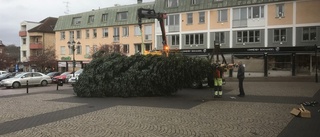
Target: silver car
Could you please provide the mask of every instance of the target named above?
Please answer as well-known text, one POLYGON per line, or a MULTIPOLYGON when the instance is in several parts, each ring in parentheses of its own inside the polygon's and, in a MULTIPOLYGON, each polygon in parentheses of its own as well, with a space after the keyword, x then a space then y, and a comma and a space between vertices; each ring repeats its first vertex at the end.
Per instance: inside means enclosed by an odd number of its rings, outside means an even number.
POLYGON ((80 69, 75 72, 75 77, 73 77, 73 74, 69 74, 70 76, 70 78, 68 78, 68 82, 71 83, 75 83, 78 79, 79 75, 83 72, 83 69, 80 69))
POLYGON ((50 84, 52 81, 51 77, 39 72, 25 72, 20 74, 19 74, 12 78, 6 79, 1 81, 1 85, 6 87, 7 88, 12 88, 10 87, 16 88, 27 85, 28 82, 28 85, 36 85, 47 86, 49 82, 50 84))

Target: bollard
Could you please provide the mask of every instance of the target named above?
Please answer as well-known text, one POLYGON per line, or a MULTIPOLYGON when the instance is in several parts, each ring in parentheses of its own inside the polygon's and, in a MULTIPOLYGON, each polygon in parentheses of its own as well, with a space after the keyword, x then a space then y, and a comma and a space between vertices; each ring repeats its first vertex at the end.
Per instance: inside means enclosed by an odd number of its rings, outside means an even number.
POLYGON ((58 86, 63 86, 63 80, 62 79, 58 79, 57 85, 57 89, 58 91, 58 86))
POLYGON ((60 82, 57 82, 56 89, 58 92, 59 83, 60 82))
POLYGON ((27 86, 26 84, 27 88, 27 95, 28 93, 28 79, 27 82, 27 86))

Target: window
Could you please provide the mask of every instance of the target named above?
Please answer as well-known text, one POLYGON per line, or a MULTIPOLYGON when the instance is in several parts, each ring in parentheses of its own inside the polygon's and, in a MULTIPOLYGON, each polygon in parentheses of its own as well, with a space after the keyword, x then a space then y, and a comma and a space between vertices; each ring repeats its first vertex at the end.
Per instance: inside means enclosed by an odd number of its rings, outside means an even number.
POLYGON ((69 31, 70 36, 69 37, 70 40, 73 40, 74 38, 74 31, 69 31))
POLYGON ((145 28, 144 34, 145 32, 145 40, 152 40, 152 26, 150 25, 145 25, 144 29, 145 28))
POLYGON ((284 4, 277 4, 276 7, 276 17, 280 18, 281 16, 281 18, 284 17, 284 4))
POLYGON ((233 11, 233 27, 247 27, 247 19, 248 11, 246 7, 244 8, 235 8, 233 11))
POLYGON ((26 51, 22 51, 22 56, 25 57, 26 57, 26 51))
POLYGON ((42 75, 38 73, 32 73, 33 77, 42 77, 42 75))
POLYGON ((26 44, 26 38, 22 38, 22 43, 25 44, 26 44))
POLYGON ((72 20, 72 25, 80 25, 81 23, 81 17, 74 17, 72 20))
POLYGON ((137 36, 141 36, 141 32, 139 26, 135 26, 134 29, 134 35, 137 36))
POLYGON ((286 41, 286 29, 275 29, 274 32, 274 42, 281 42, 286 41))
POLYGON ((97 45, 93 45, 93 51, 94 53, 98 51, 98 49, 97 45))
POLYGON ((303 33, 302 31, 303 35, 302 34, 303 37, 303 41, 315 41, 316 39, 316 27, 306 27, 304 28, 303 29, 303 33))
POLYGON ((141 51, 141 44, 137 44, 133 45, 135 46, 135 53, 140 53, 141 51))
POLYGON ((216 32, 215 35, 215 41, 216 41, 222 44, 225 43, 225 32, 216 32))
POLYGON ((108 28, 103 28, 103 37, 108 37, 108 28))
POLYGON ((246 20, 247 18, 247 8, 237 8, 233 10, 233 15, 234 15, 233 19, 236 20, 246 20))
POLYGON ((65 40, 65 32, 60 32, 60 38, 61 40, 65 40))
POLYGON ((96 38, 97 36, 97 30, 95 29, 93 29, 93 38, 96 38))
POLYGON ((150 45, 152 44, 145 44, 145 51, 150 51, 152 46, 150 45))
POLYGON ((81 30, 77 30, 76 33, 77 39, 81 39, 81 30))
POLYGON ((174 46, 179 46, 179 40, 180 42, 179 37, 179 35, 172 35, 171 38, 171 45, 174 46))
POLYGON ((167 0, 167 7, 178 7, 179 5, 179 1, 177 0, 167 0))
POLYGON ((90 36, 89 30, 86 30, 86 38, 89 38, 90 36))
POLYGON ((260 31, 258 30, 251 30, 249 31, 238 31, 237 34, 237 42, 239 43, 243 43, 250 42, 248 43, 260 42, 260 31))
POLYGON ((204 35, 202 34, 187 34, 186 37, 186 42, 185 40, 186 44, 191 44, 189 45, 196 44, 204 44, 204 35))
POLYGON ((201 3, 200 2, 200 0, 191 0, 191 4, 194 5, 201 3))
POLYGON ((187 13, 187 24, 193 24, 193 13, 187 13))
POLYGON ((114 27, 114 33, 113 38, 114 42, 118 42, 119 40, 119 27, 114 27))
POLYGON ((115 52, 119 53, 120 51, 120 45, 114 45, 114 52, 115 52))
POLYGON ((129 45, 128 44, 124 44, 123 47, 123 53, 129 53, 129 45))
POLYGON ((177 15, 169 15, 168 20, 169 18, 169 25, 171 26, 175 25, 179 25, 179 14, 175 14, 177 15))
POLYGON ((78 45, 76 49, 77 53, 76 51, 76 54, 80 54, 81 56, 82 52, 82 46, 80 45, 78 45))
POLYGON ((255 6, 253 7, 248 7, 248 17, 249 19, 254 18, 252 19, 257 18, 264 18, 264 6, 255 6))
POLYGON ((106 13, 107 14, 102 14, 101 22, 102 21, 103 22, 107 22, 108 18, 108 14, 106 13))
POLYGON ((89 55, 90 53, 90 46, 88 45, 86 45, 86 52, 85 50, 86 55, 89 55))
POLYGON ((24 74, 24 77, 32 77, 32 73, 26 73, 28 74, 24 74))
POLYGON ((128 37, 129 35, 129 28, 127 27, 122 27, 123 37, 128 37))
POLYGON ((199 12, 199 23, 204 23, 205 21, 205 12, 199 12))
POLYGON ((223 10, 218 10, 218 22, 227 22, 228 21, 227 17, 228 19, 227 9, 223 10))
POLYGON ((127 20, 128 14, 128 12, 118 12, 117 14, 116 21, 122 21, 127 20))
POLYGON ((88 23, 93 23, 94 21, 94 15, 90 15, 88 19, 88 23))
POLYGON ((66 49, 65 50, 66 47, 65 46, 61 46, 60 49, 60 53, 61 55, 65 55, 66 49))

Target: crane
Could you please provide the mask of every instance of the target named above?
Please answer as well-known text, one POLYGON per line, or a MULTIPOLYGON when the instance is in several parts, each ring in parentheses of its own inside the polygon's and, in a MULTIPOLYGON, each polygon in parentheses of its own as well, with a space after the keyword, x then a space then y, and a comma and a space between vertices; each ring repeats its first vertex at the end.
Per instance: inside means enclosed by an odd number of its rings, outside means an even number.
POLYGON ((142 27, 142 19, 157 19, 159 23, 161 28, 162 36, 163 51, 168 55, 169 49, 169 45, 168 47, 167 41, 165 29, 164 21, 167 17, 167 14, 165 13, 156 13, 154 9, 150 9, 140 8, 138 10, 137 16, 138 14, 138 24, 140 28, 141 31, 142 27))

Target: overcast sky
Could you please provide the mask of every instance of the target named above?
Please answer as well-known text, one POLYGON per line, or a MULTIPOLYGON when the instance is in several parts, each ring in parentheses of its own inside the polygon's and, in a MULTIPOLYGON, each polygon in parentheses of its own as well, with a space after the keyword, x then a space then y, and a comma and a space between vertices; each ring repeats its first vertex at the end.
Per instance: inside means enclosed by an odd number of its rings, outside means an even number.
MULTIPOLYGON (((9 45, 13 44, 19 47, 20 43, 19 33, 20 27, 20 23, 24 21, 30 21, 39 22, 44 19, 48 17, 57 17, 62 16, 67 14, 65 13, 74 14, 89 11, 93 9, 97 9, 101 8, 112 7, 116 4, 125 5, 136 4, 138 0, 0 0, 0 39, 4 45, 9 45)), ((143 2, 150 2, 155 0, 143 0, 143 2)))

